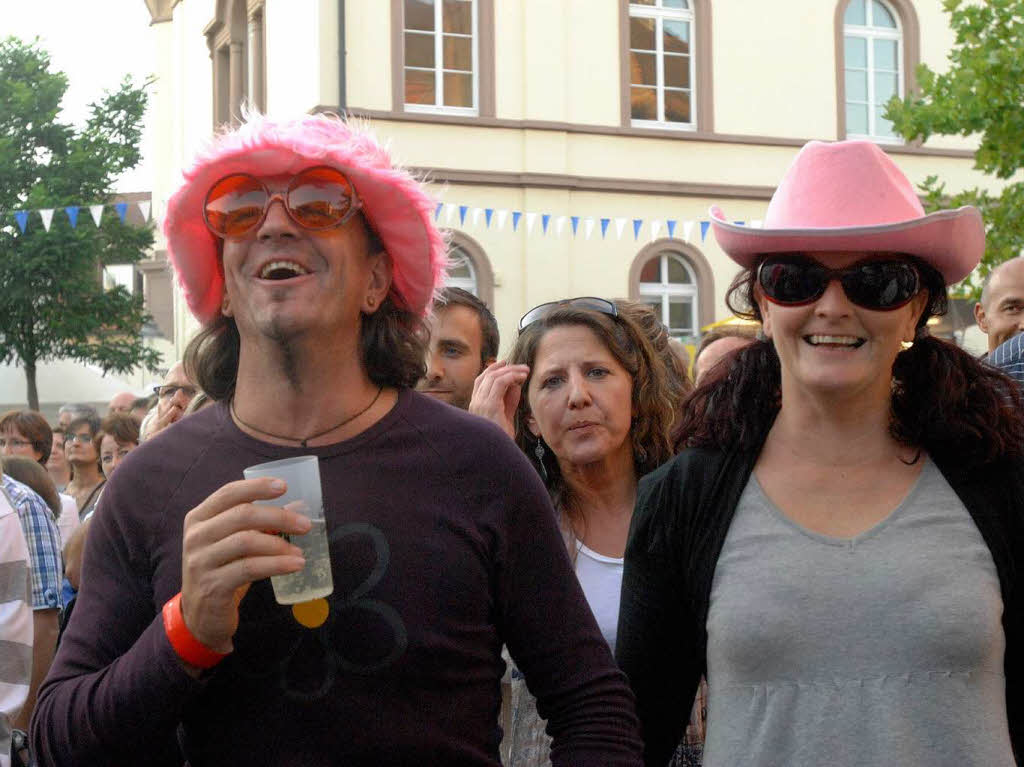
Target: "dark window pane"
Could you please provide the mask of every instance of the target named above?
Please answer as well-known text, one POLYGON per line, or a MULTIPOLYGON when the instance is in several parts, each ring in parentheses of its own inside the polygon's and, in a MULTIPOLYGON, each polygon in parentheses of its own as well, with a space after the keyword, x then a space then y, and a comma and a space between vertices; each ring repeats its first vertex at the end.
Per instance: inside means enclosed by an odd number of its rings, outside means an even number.
POLYGON ((635 18, 630 18, 630 48, 653 51, 655 48, 655 29, 656 23, 654 19, 642 18, 635 18))
POLYGON ((445 34, 442 41, 443 49, 443 68, 467 71, 472 71, 472 39, 465 37, 453 37, 445 34))
POLYGON ((690 298, 684 298, 670 297, 669 310, 669 325, 673 331, 693 332, 692 301, 690 298))
MULTIPOLYGON (((660 257, 655 257, 646 262, 642 269, 639 280, 640 282, 657 283, 661 283, 660 272, 660 257)), ((660 312, 660 302, 659 304, 659 314, 660 312)))
POLYGON ((669 53, 689 53, 689 22, 671 21, 666 20, 663 25, 663 42, 664 52, 669 53))
POLYGON ((668 280, 671 283, 684 284, 692 284, 691 278, 685 266, 680 261, 678 257, 669 256, 666 258, 668 267, 668 280))
POLYGON ((450 251, 449 255, 450 265, 448 271, 449 278, 457 278, 472 279, 473 276, 469 266, 467 257, 461 249, 456 246, 450 251))
POLYGON ((443 32, 471 35, 473 33, 472 26, 472 5, 470 0, 443 0, 442 17, 443 32))
POLYGON ((690 56, 673 56, 665 55, 664 60, 665 69, 664 76, 664 82, 667 87, 690 88, 690 56))
POLYGON ((647 85, 652 86, 656 85, 656 54, 634 53, 630 52, 631 83, 635 85, 647 85))
POLYGON ((691 123, 691 104, 689 91, 678 91, 666 89, 664 94, 665 110, 665 121, 672 122, 691 123))
POLYGON ((435 38, 433 34, 407 33, 405 35, 405 62, 406 66, 431 68, 435 67, 435 38))
POLYGON ((405 69, 405 103, 418 104, 436 104, 435 76, 433 71, 421 71, 405 69))
POLYGON ((434 30, 434 0, 405 0, 405 29, 434 30))
POLYGON ((646 6, 655 6, 655 0, 631 0, 631 4, 635 5, 646 6))
POLYGON ((459 74, 445 73, 443 77, 444 85, 444 106, 470 107, 474 107, 472 90, 473 79, 471 74, 459 74))
POLYGON ((631 88, 631 115, 632 119, 653 120, 657 120, 657 100, 655 88, 635 87, 631 88))
MULTIPOLYGON (((663 307, 661 297, 657 295, 641 294, 638 301, 651 307, 651 308, 662 323, 665 324, 665 318, 663 315, 663 307)), ((657 263, 659 259, 657 258, 653 260, 657 263)))
POLYGON ((865 0, 850 0, 845 13, 844 20, 844 24, 860 25, 862 26, 866 24, 866 11, 865 0))

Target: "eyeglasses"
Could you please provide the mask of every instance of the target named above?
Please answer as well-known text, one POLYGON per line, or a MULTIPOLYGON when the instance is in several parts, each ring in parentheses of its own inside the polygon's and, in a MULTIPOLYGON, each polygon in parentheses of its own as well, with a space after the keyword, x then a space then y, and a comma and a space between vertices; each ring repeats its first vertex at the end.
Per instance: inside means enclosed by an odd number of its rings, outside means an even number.
POLYGON ((842 269, 830 269, 814 260, 801 256, 768 257, 758 268, 757 281, 766 298, 776 304, 787 306, 797 306, 812 303, 824 295, 831 280, 838 280, 849 300, 862 308, 879 311, 895 310, 909 302, 920 290, 920 276, 913 264, 904 260, 873 260, 861 262, 842 269))
POLYGON ((578 297, 559 301, 543 303, 529 310, 520 320, 518 328, 521 331, 531 324, 543 318, 559 308, 568 307, 586 309, 606 314, 615 317, 619 315, 614 303, 605 299, 596 297, 578 297))
POLYGON ((288 216, 298 225, 313 232, 343 225, 361 208, 362 204, 348 179, 338 170, 323 165, 302 170, 293 178, 284 192, 272 193, 260 179, 245 173, 232 174, 216 182, 207 193, 204 204, 204 219, 209 229, 218 237, 234 239, 243 238, 261 225, 274 199, 281 199, 288 216))
POLYGON ((11 439, 0 437, 0 449, 8 447, 19 449, 33 444, 29 441, 24 440, 11 438, 11 439))
POLYGON ((86 433, 80 433, 78 434, 70 434, 66 436, 65 441, 67 443, 91 443, 94 439, 93 435, 86 433))
POLYGON ((179 391, 183 391, 188 399, 192 399, 198 392, 198 388, 191 386, 169 384, 167 385, 157 386, 153 387, 153 391, 160 399, 170 399, 179 391))

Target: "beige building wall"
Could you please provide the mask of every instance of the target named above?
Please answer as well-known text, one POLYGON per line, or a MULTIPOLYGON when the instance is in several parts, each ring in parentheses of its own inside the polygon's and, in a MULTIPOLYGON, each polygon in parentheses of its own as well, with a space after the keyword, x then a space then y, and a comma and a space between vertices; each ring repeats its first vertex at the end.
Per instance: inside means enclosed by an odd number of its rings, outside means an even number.
MULTIPOLYGON (((652 221, 660 222, 659 241, 668 237, 666 221, 676 220, 675 243, 703 274, 700 319, 725 317, 724 293, 736 270, 709 235, 702 240, 700 224, 712 204, 720 204, 731 220, 761 220, 772 190, 804 140, 837 138, 837 37, 842 35, 840 0, 778 0, 769 13, 748 0, 694 0, 696 8, 710 9, 710 38, 693 41, 710 55, 710 131, 637 129, 623 121, 622 84, 624 61, 621 25, 628 8, 627 0, 476 0, 480 16, 487 7, 494 29, 479 31, 479 45, 493 39, 491 71, 492 107, 483 117, 413 114, 404 110, 401 88, 401 0, 345 0, 345 105, 339 105, 338 0, 184 0, 176 4, 157 45, 160 128, 164 142, 153 203, 158 212, 177 182, 178 171, 212 127, 212 65, 205 35, 212 21, 229 13, 233 2, 246 3, 249 13, 262 7, 265 29, 266 108, 279 116, 340 107, 371 121, 402 163, 426 174, 444 207, 438 223, 464 232, 480 249, 494 278, 491 295, 507 347, 519 315, 538 302, 574 295, 628 296, 638 254, 651 252, 652 221), (504 229, 485 226, 482 210, 507 211, 504 229), (512 233, 511 211, 538 214, 531 234, 525 218, 512 233), (460 204, 471 211, 462 225, 448 210, 460 204), (597 223, 602 216, 613 220, 604 239, 597 223), (540 213, 552 216, 548 234, 541 233, 540 213), (579 232, 572 237, 569 217, 580 216, 579 232), (632 219, 644 219, 642 232, 634 239, 632 219), (596 223, 589 239, 583 234, 587 218, 596 223), (615 219, 626 219, 625 231, 617 237, 615 219)), ((892 145, 886 148, 915 184, 937 173, 951 190, 969 186, 998 187, 972 169, 971 140, 951 137, 930 139, 923 147, 892 145)), ((911 7, 920 60, 941 71, 953 38, 940 0, 891 0, 899 7, 911 7)), ((194 326, 179 299, 177 345, 181 348, 194 326)))

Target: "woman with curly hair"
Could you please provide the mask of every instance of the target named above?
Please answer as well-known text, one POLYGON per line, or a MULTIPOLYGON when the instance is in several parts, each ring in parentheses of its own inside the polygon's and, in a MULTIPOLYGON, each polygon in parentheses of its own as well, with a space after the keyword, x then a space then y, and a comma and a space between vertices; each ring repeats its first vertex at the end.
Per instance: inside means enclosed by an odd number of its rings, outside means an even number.
POLYGON ((1012 381, 951 344, 928 335, 928 319, 946 310, 946 287, 970 274, 984 250, 984 223, 973 207, 924 214, 913 188, 884 152, 868 141, 830 144, 812 142, 801 150, 771 201, 763 230, 733 225, 712 208, 714 232, 724 251, 745 269, 730 289, 727 302, 737 314, 762 321, 764 338, 740 351, 727 373, 697 386, 684 415, 681 454, 642 481, 626 554, 616 657, 632 683, 644 732, 646 764, 665 765, 678 742, 700 675, 707 673, 708 715, 704 765, 908 764, 1011 765, 1024 751, 1021 606, 1024 481, 1024 402, 1012 381))
MULTIPOLYGON (((601 298, 585 297, 543 304, 527 312, 521 320, 517 340, 507 362, 493 363, 477 380, 469 410, 497 422, 519 445, 543 478, 555 505, 579 583, 605 638, 614 651, 623 556, 639 478, 671 457, 669 434, 674 404, 665 364, 644 331, 613 302, 601 298)), ((549 764, 550 738, 521 677, 513 667, 511 678, 511 713, 503 746, 505 764, 519 767, 549 764)))

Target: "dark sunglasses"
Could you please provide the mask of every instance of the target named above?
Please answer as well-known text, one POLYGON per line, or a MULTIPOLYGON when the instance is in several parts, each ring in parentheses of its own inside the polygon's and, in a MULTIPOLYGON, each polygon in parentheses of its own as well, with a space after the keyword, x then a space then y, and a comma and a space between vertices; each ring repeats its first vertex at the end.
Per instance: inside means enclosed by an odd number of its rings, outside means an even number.
POLYGON ((842 269, 831 269, 809 258, 801 256, 768 257, 757 269, 757 282, 766 298, 774 303, 786 306, 797 306, 811 303, 823 296, 831 280, 838 280, 849 300, 862 308, 879 311, 894 310, 908 303, 920 290, 920 276, 915 266, 906 260, 873 260, 861 262, 842 269))
POLYGON ((272 193, 260 179, 245 173, 232 174, 217 181, 209 190, 204 201, 204 219, 209 229, 218 237, 236 239, 244 237, 261 225, 274 199, 281 199, 287 214, 296 224, 305 229, 315 231, 337 227, 349 220, 362 206, 350 182, 339 170, 324 166, 318 166, 301 171, 291 181, 284 192, 272 193))
POLYGON ((533 308, 523 315, 518 325, 520 332, 531 324, 543 318, 559 308, 570 307, 586 309, 606 314, 614 317, 618 316, 617 308, 613 302, 597 297, 578 297, 575 298, 543 303, 533 308))

